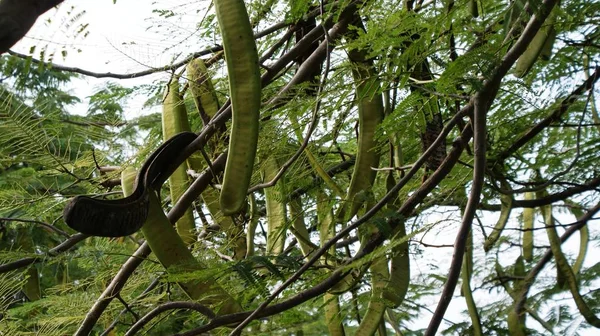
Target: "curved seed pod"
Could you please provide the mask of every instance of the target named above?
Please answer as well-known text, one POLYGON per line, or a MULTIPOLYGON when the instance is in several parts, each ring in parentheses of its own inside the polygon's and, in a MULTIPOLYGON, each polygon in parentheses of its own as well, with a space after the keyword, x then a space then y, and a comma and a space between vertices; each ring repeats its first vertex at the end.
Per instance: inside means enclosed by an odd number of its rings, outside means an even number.
POLYGON ((517 77, 524 77, 532 67, 539 56, 544 50, 545 57, 549 58, 548 53, 548 49, 549 47, 551 52, 554 41, 552 40, 556 38, 556 32, 552 32, 552 26, 554 25, 556 17, 556 7, 546 20, 533 39, 524 53, 519 58, 516 63, 514 74, 517 77))
POLYGON ((472 322, 472 330, 474 336, 482 336, 483 334, 481 322, 473 296, 470 284, 472 274, 473 262, 473 243, 472 230, 470 230, 467 239, 466 250, 463 258, 463 262, 461 274, 462 282, 461 291, 465 297, 465 299, 467 306, 468 312, 472 322))
MULTIPOLYGON (((317 201, 316 207, 319 226, 319 230, 320 244, 322 245, 335 235, 335 224, 333 212, 333 205, 330 198, 322 189, 318 189, 316 197, 317 201)), ((360 277, 357 277, 355 273, 350 273, 330 290, 328 292, 337 295, 342 294, 352 289, 360 277)), ((335 255, 335 247, 331 247, 327 254, 322 257, 321 261, 323 264, 335 266, 336 262, 330 256, 335 255)))
POLYGON ((370 268, 371 274, 371 296, 367 308, 367 310, 355 333, 356 336, 372 336, 378 328, 381 320, 386 309, 386 304, 383 298, 383 294, 388 284, 389 274, 387 259, 384 257, 378 257, 373 263, 370 268))
MULTIPOLYGON (((203 123, 206 126, 219 110, 219 102, 208 70, 204 62, 200 57, 189 62, 186 69, 189 84, 188 88, 203 123)), ((225 126, 221 127, 215 136, 208 140, 207 146, 211 153, 216 156, 222 143, 225 143, 223 134, 226 130, 225 126)), ((200 167, 196 167, 192 169, 200 169, 200 167)))
MULTIPOLYGON (((179 91, 179 85, 178 78, 174 76, 171 80, 167 87, 163 101, 162 121, 163 137, 165 141, 179 133, 184 132, 188 132, 191 130, 185 105, 179 91)), ((169 178, 170 195, 173 203, 179 200, 190 184, 187 172, 187 164, 184 162, 177 168, 169 178)), ((192 209, 190 206, 181 218, 177 221, 176 225, 177 231, 187 245, 192 244, 195 240, 195 223, 192 209)))
POLYGON ((579 292, 579 288, 577 280, 574 273, 561 249, 561 242, 556 230, 552 216, 552 208, 547 206, 542 208, 545 221, 545 225, 552 253, 556 262, 557 267, 565 278, 567 284, 579 311, 586 321, 591 325, 597 328, 600 328, 600 318, 597 317, 585 301, 579 292))
MULTIPOLYGON (((550 225, 554 227, 555 225, 554 217, 552 215, 552 205, 548 204, 540 207, 540 211, 542 215, 544 222, 546 226, 550 225)), ((557 288, 564 289, 566 284, 566 276, 562 270, 557 265, 557 275, 556 280, 557 284, 557 288)), ((543 190, 536 193, 538 198, 542 198, 548 196, 547 190, 543 190)))
MULTIPOLYGON (((267 244, 266 253, 276 255, 282 252, 284 248, 286 233, 286 207, 281 190, 283 187, 283 179, 279 179, 274 187, 264 188, 265 197, 267 220, 267 244)), ((261 165, 261 172, 264 181, 270 181, 277 175, 279 168, 275 158, 268 156, 261 165)))
POLYGON ((525 0, 514 0, 510 2, 509 8, 504 17, 504 25, 503 29, 505 37, 505 39, 508 35, 508 33, 513 26, 519 19, 519 18, 522 13, 526 13, 524 10, 525 0))
POLYGON ((304 151, 304 152, 310 164, 317 174, 334 193, 338 196, 343 197, 344 193, 342 190, 328 174, 312 153, 308 147, 304 151))
MULTIPOLYGON (((151 190, 147 193, 149 197, 149 213, 145 223, 142 228, 142 232, 152 251, 163 266, 168 270, 172 267, 193 271, 204 269, 203 265, 197 261, 173 227, 164 213, 159 200, 155 191, 151 190)), ((219 306, 217 314, 222 315, 241 311, 241 306, 214 280, 193 280, 178 283, 187 295, 192 299, 208 305, 219 306)), ((135 170, 129 168, 122 171, 122 184, 124 195, 129 196, 135 189, 132 183, 135 170)))
MULTIPOLYGON (((218 110, 219 106, 215 91, 207 69, 202 59, 198 58, 189 62, 186 69, 189 83, 189 89, 204 124, 206 126, 216 114, 218 110)), ((212 218, 227 235, 232 242, 233 248, 233 258, 236 260, 242 260, 247 254, 246 238, 244 233, 243 227, 235 224, 230 216, 225 216, 221 210, 219 202, 219 192, 215 189, 210 188, 204 191, 201 196, 210 213, 212 218)), ((188 167, 195 171, 201 171, 205 165, 202 159, 193 156, 188 159, 188 167)), ((209 141, 208 146, 215 157, 218 153, 218 143, 221 139, 213 137, 209 141)))
MULTIPOLYGON (((529 315, 535 319, 541 325, 548 331, 552 334, 554 334, 553 327, 540 316, 537 311, 529 306, 525 305, 525 309, 529 315)), ((504 288, 509 294, 513 300, 517 300, 520 294, 522 280, 515 280, 515 284, 514 288, 510 288, 506 281, 502 281, 501 284, 504 288)), ((515 264, 514 269, 514 274, 516 278, 522 279, 526 276, 525 269, 525 265, 522 256, 519 256, 515 264)), ((496 259, 495 268, 499 280, 508 277, 496 259)), ((525 321, 522 316, 523 328, 525 327, 525 321)), ((513 312, 514 310, 514 304, 513 306, 513 312)))
MULTIPOLYGON (((511 309, 508 315, 508 324, 510 335, 526 336, 526 315, 524 314, 518 316, 515 309, 511 309)), ((519 280, 524 278, 526 274, 525 269, 524 258, 521 254, 515 261, 515 263, 513 275, 518 279, 514 281, 513 286, 513 290, 509 293, 519 293, 523 285, 523 280, 519 280)), ((496 269, 499 275, 504 273, 503 272, 500 265, 496 261, 496 269)))
MULTIPOLYGON (((384 109, 379 79, 374 72, 372 61, 367 58, 367 51, 353 49, 348 51, 348 55, 353 67, 352 72, 356 85, 356 96, 358 103, 359 124, 358 149, 355 165, 346 197, 346 202, 350 203, 349 212, 346 205, 340 208, 340 217, 345 223, 354 216, 362 205, 361 201, 356 201, 355 197, 359 192, 369 190, 372 186, 377 173, 372 169, 379 166, 380 155, 375 137, 375 131, 383 119, 384 109)), ((361 20, 356 19, 358 26, 364 31, 361 20)))
MULTIPOLYGON (((247 238, 242 225, 237 225, 231 216, 225 216, 221 210, 219 202, 219 193, 217 189, 211 188, 207 188, 201 195, 203 201, 209 211, 213 221, 217 223, 222 231, 225 232, 233 249, 233 256, 234 260, 242 260, 247 254, 247 238)), ((195 169, 193 170, 200 171, 195 169)))
POLYGON ((557 33, 555 28, 554 27, 550 27, 548 34, 548 36, 542 49, 540 54, 540 58, 545 61, 549 61, 551 58, 554 44, 556 39, 557 33))
MULTIPOLYGON (((586 223, 579 231, 580 233, 580 245, 578 254, 572 268, 575 275, 578 275, 581 269, 586 256, 589 243, 589 229, 586 223)), ((577 219, 581 218, 584 214, 582 210, 580 205, 570 200, 567 200, 564 202, 568 205, 571 212, 577 219)))
POLYGON ((207 125, 208 123, 217 112, 219 108, 218 100, 214 88, 212 81, 209 75, 208 70, 204 62, 200 57, 189 62, 186 68, 189 85, 189 90, 193 98, 195 105, 198 110, 204 125, 207 125))
POLYGON ((574 274, 579 275, 586 256, 589 243, 589 229, 587 224, 580 229, 580 245, 578 254, 575 261, 573 265, 573 270, 574 274))
MULTIPOLYGON (((319 225, 320 243, 322 245, 332 237, 335 235, 335 224, 333 219, 332 206, 326 194, 320 189, 319 189, 316 196, 317 202, 316 206, 317 210, 317 217, 319 225)), ((343 324, 341 319, 339 303, 339 296, 331 291, 324 295, 325 309, 325 322, 331 335, 345 335, 343 324)), ((329 248, 329 253, 324 254, 321 258, 321 262, 326 265, 335 265, 334 261, 328 258, 329 255, 335 255, 335 247, 329 248)), ((340 283, 340 285, 344 283, 345 279, 340 283)))
POLYGON ((223 41, 223 45, 228 72, 232 109, 232 122, 229 147, 229 153, 225 169, 220 199, 221 209, 225 215, 233 215, 242 209, 250 182, 257 148, 261 89, 260 75, 257 52, 252 30, 243 0, 215 0, 214 3, 223 41))
MULTIPOLYGON (((534 216, 535 208, 523 208, 523 215, 522 213, 523 224, 522 245, 523 253, 522 254, 524 259, 529 262, 533 260, 533 246, 534 236, 533 238, 534 230, 533 232, 534 224, 534 216)), ((524 196, 524 200, 531 200, 535 199, 535 194, 532 192, 526 192, 524 196)))
POLYGON ((307 243, 311 241, 310 240, 309 233, 306 226, 302 209, 302 201, 300 197, 294 197, 289 201, 288 208, 289 206, 290 219, 292 222, 293 232, 300 246, 303 256, 307 257, 313 249, 312 245, 307 243))
MULTIPOLYGON (((383 315, 386 309, 389 305, 389 301, 385 300, 384 296, 390 285, 390 273, 388 267, 388 261, 386 256, 378 256, 372 263, 369 268, 371 275, 371 296, 364 316, 355 334, 356 335, 373 335, 380 325, 383 319, 383 315)), ((379 229, 374 224, 367 224, 357 231, 361 242, 361 249, 379 229)), ((361 217, 364 208, 369 209, 375 201, 372 197, 366 196, 365 205, 359 212, 361 217)))
POLYGON ((509 333, 512 336, 527 336, 526 326, 524 322, 525 314, 519 316, 514 309, 510 309, 507 320, 509 333))
POLYGON ((503 194, 500 196, 501 204, 500 216, 490 235, 489 235, 484 243, 484 251, 487 252, 494 246, 501 235, 504 228, 510 216, 512 209, 513 199, 512 195, 508 194, 503 194))
POLYGON ((333 294, 325 293, 323 297, 325 304, 325 313, 324 315, 328 330, 330 335, 335 336, 345 336, 345 334, 340 307, 339 304, 339 299, 338 295, 333 294))
MULTIPOLYGON (((393 246, 391 250, 390 275, 389 281, 382 295, 389 307, 394 308, 398 307, 404 300, 407 293, 410 282, 410 268, 409 241, 406 235, 406 226, 405 221, 400 221, 398 225, 395 233, 390 241, 393 246), (400 243, 396 242, 398 238, 402 241, 400 243)), ((390 171, 386 179, 386 186, 388 193, 396 184, 394 177, 394 173, 390 171)), ((388 209, 397 210, 397 199, 387 204, 388 209)), ((392 150, 390 155, 393 156, 392 150)))
POLYGON ((149 201, 148 196, 148 189, 158 190, 174 169, 171 164, 177 157, 183 148, 196 139, 196 134, 185 132, 178 134, 167 141, 154 151, 144 163, 134 183, 134 191, 129 195, 121 199, 97 199, 85 196, 76 196, 64 207, 63 216, 66 224, 79 232, 95 236, 112 237, 121 237, 135 233, 143 226, 148 214, 149 201))
MULTIPOLYGON (((392 254, 391 256, 390 275, 388 283, 384 291, 383 297, 391 307, 396 308, 403 302, 408 290, 410 282, 410 257, 408 249, 408 239, 404 238, 400 238, 406 240, 390 250, 392 254)), ((403 222, 399 225, 398 230, 397 237, 406 237, 405 223, 403 222)))

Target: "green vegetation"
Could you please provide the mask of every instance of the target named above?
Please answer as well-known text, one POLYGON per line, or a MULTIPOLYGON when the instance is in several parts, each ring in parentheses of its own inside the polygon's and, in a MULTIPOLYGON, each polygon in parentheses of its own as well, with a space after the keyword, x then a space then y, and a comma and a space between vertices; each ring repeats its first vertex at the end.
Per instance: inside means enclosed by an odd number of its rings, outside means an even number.
MULTIPOLYGON (((600 237, 596 223, 600 209, 600 119, 597 100, 600 75, 600 4, 591 0, 476 0, 343 2, 216 0, 212 2, 156 1, 138 6, 148 9, 147 32, 163 34, 159 42, 140 36, 128 43, 106 45, 108 55, 128 55, 108 62, 111 72, 99 73, 93 60, 83 69, 71 63, 73 54, 91 47, 85 40, 110 29, 91 25, 89 6, 105 6, 118 14, 126 2, 105 0, 89 3, 66 2, 37 21, 31 33, 0 60, 0 335, 223 335, 240 333, 244 335, 584 335, 600 329, 599 265, 595 259, 600 237), (139 232, 120 238, 92 237, 74 231, 61 219, 64 206, 78 194, 100 199, 117 199, 131 193, 136 171, 160 145, 178 134, 192 141, 186 149, 168 152, 173 159, 158 168, 157 180, 170 182, 148 191, 149 215, 139 232), (69 42, 41 43, 59 37, 41 32, 57 23, 69 42), (84 80, 94 84, 92 94, 81 93, 84 80), (121 73, 120 62, 131 64, 129 73, 121 73)), ((11 1, 0 0, 0 17, 5 17, 11 1)), ((12 32, 9 45, 22 32, 12 32)))

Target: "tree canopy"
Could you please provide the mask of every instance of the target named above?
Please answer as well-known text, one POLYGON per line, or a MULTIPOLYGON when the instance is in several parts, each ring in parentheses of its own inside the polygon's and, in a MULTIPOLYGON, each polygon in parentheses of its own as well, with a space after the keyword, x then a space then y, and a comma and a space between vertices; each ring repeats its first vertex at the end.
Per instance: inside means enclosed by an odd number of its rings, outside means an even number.
MULTIPOLYGON (((163 48, 144 48, 144 39, 127 44, 158 60, 171 59, 150 65, 127 54, 138 66, 137 70, 104 72, 69 64, 69 56, 85 47, 27 37, 9 50, 32 26, 58 24, 68 37, 83 40, 98 33, 87 24, 91 16, 78 1, 43 1, 1 1, 0 26, 9 29, 0 41, 0 113, 0 330, 5 334, 82 335, 199 335, 204 333, 275 335, 585 335, 600 327, 599 264, 595 259, 600 231, 595 228, 600 207, 600 119, 595 86, 600 76, 600 3, 592 0, 290 1, 158 1, 144 5, 152 8, 147 30, 164 33, 163 48), (86 98, 77 85, 88 78, 106 79, 86 98), (137 100, 144 113, 133 110, 131 100, 137 100)), ((103 1, 119 12, 122 1, 103 1)))

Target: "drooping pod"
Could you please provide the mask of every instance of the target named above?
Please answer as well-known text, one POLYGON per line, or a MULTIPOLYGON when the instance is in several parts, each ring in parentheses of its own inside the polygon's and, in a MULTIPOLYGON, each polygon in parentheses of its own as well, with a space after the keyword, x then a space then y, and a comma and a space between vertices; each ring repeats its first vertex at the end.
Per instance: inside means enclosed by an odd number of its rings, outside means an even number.
MULTIPOLYGON (((535 208, 524 208, 522 215, 523 226, 522 241, 522 247, 523 253, 522 253, 524 260, 529 262, 533 260, 533 243, 534 239, 533 235, 535 208)), ((535 194, 532 192, 526 192, 524 196, 524 200, 531 200, 535 199, 535 194)))
MULTIPOLYGON (((189 123, 187 111, 182 97, 179 91, 179 82, 177 77, 173 76, 167 86, 163 102, 162 120, 163 138, 165 141, 182 132, 189 132, 191 128, 189 123)), ((173 173, 169 178, 170 195, 173 203, 177 202, 189 186, 190 182, 187 173, 187 165, 184 161, 173 173)), ((181 218, 177 221, 176 225, 177 231, 187 245, 192 244, 195 240, 195 225, 193 213, 190 206, 181 218)))
MULTIPOLYGON (((493 230, 487 238, 484 243, 484 251, 486 252, 490 251, 500 237, 507 223, 511 213, 512 209, 513 199, 512 195, 508 194, 501 194, 500 197, 501 203, 500 216, 493 230)), ((509 183, 502 183, 506 186, 509 183)))
POLYGON ((515 66, 514 75, 518 77, 524 77, 530 70, 541 55, 542 59, 548 60, 550 58, 555 39, 556 39, 556 29, 553 27, 556 20, 556 6, 532 40, 524 53, 518 59, 515 66))
MULTIPOLYGON (((211 77, 205 64, 201 57, 189 62, 186 69, 190 93, 205 127, 216 114, 219 108, 219 104, 211 77)), ((246 241, 243 231, 243 227, 235 224, 231 216, 226 216, 222 213, 219 201, 219 191, 213 188, 208 188, 203 192, 201 196, 204 203, 208 209, 212 218, 227 235, 232 242, 233 256, 235 260, 243 259, 248 253, 246 241)), ((210 139, 207 145, 210 156, 215 157, 220 154, 224 148, 220 148, 220 144, 224 130, 220 129, 217 136, 210 139)), ((188 167, 194 171, 200 171, 206 167, 203 158, 192 156, 188 158, 188 167)))
MULTIPOLYGON (((148 215, 141 230, 147 242, 159 261, 166 269, 179 267, 191 271, 201 270, 205 267, 195 258, 174 229, 162 209, 160 200, 155 190, 150 188, 147 193, 149 201, 148 215)), ((232 313, 242 310, 240 306, 215 280, 211 279, 202 281, 196 280, 183 281, 177 282, 185 293, 192 299, 208 305, 214 305, 219 307, 217 315, 232 313)), ((129 197, 134 191, 134 182, 136 171, 129 167, 122 172, 121 180, 124 197, 129 197)))
MULTIPOLYGON (((375 133, 384 116, 383 98, 380 89, 380 82, 374 70, 372 61, 368 59, 366 50, 350 49, 348 55, 353 67, 352 72, 356 85, 356 96, 358 103, 359 125, 357 158, 346 197, 346 201, 350 205, 340 208, 340 218, 344 223, 352 218, 363 204, 355 197, 359 192, 369 190, 373 185, 377 172, 371 168, 379 167, 380 154, 375 137, 375 133)), ((358 24, 363 25, 358 19, 358 24)))
POLYGON ((225 215, 232 215, 241 210, 245 202, 247 192, 252 174, 257 147, 258 138, 261 85, 257 51, 252 30, 243 0, 215 0, 214 3, 222 37, 228 73, 229 85, 232 109, 232 123, 231 127, 228 158, 226 164, 220 197, 221 209, 225 215))
MULTIPOLYGON (((275 186, 264 189, 265 197, 265 203, 267 219, 267 245, 266 250, 267 254, 280 254, 284 249, 286 234, 286 220, 287 216, 286 207, 282 193, 283 183, 283 179, 280 179, 275 186)), ((271 181, 279 171, 279 166, 276 160, 273 156, 267 156, 261 164, 261 172, 264 181, 271 181)))

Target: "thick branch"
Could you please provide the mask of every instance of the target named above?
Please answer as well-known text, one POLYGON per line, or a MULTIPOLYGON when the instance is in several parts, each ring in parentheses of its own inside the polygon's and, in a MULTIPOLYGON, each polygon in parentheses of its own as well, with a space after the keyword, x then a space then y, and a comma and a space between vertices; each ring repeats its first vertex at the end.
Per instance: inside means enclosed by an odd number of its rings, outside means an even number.
POLYGON ((15 44, 24 37, 34 24, 38 17, 53 7, 63 2, 63 0, 0 0, 0 54, 4 53, 15 44))

